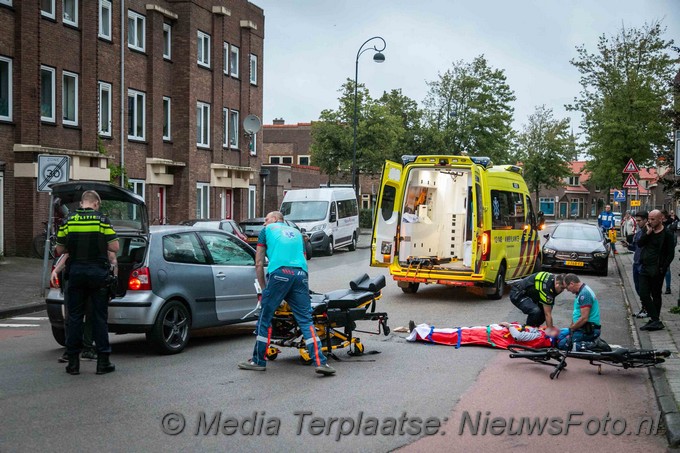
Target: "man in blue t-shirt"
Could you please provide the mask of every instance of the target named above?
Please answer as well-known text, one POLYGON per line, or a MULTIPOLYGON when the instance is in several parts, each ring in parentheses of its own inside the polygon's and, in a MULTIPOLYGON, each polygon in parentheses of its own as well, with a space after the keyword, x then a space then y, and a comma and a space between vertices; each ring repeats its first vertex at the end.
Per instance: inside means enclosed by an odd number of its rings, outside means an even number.
POLYGON ((257 336, 252 359, 238 364, 239 369, 261 371, 266 370, 266 354, 271 336, 271 322, 275 311, 285 298, 304 337, 309 354, 316 366, 315 371, 320 374, 331 375, 337 372, 328 363, 322 351, 321 342, 316 334, 311 315, 311 303, 308 282, 307 262, 304 252, 304 243, 302 235, 298 230, 285 224, 282 212, 274 211, 266 215, 263 229, 259 233, 256 254, 256 272, 260 286, 265 288, 262 294, 260 315, 257 324, 257 336), (265 278, 264 269, 265 257, 269 259, 268 270, 268 279, 265 287, 265 278))
POLYGON ((568 329, 573 333, 570 337, 565 338, 561 340, 559 345, 560 349, 565 349, 566 342, 571 341, 576 350, 586 350, 592 347, 596 339, 600 336, 601 327, 599 303, 592 289, 584 283, 580 281, 579 277, 574 274, 566 274, 564 280, 566 289, 575 295, 572 322, 568 329))

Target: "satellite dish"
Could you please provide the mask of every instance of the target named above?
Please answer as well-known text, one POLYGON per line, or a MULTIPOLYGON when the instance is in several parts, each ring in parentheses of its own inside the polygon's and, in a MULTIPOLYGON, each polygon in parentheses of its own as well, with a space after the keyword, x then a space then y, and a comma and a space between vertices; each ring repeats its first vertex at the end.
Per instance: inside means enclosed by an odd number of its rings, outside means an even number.
POLYGON ((243 124, 244 131, 250 134, 254 134, 258 133, 262 126, 261 120, 254 114, 250 114, 244 119, 243 124))

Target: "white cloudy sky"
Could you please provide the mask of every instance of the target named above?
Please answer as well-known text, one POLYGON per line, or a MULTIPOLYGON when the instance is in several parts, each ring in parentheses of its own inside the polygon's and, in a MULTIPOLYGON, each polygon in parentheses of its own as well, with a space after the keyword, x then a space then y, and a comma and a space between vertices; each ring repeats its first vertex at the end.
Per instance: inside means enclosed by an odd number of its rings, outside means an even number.
POLYGON ((579 74, 568 61, 576 56, 575 46, 585 44, 589 50, 595 51, 597 39, 602 34, 613 35, 622 27, 642 27, 646 22, 661 21, 667 28, 666 39, 674 39, 680 46, 680 0, 342 0, 249 0, 265 10, 264 92, 263 124, 271 124, 274 118, 284 118, 287 124, 317 120, 322 109, 337 108, 338 89, 347 78, 354 79, 356 55, 362 43, 373 36, 382 36, 387 43, 385 63, 377 64, 372 61, 372 50, 362 54, 359 64, 359 83, 364 83, 374 98, 386 91, 398 88, 421 106, 427 92, 426 82, 435 80, 457 60, 469 61, 483 53, 492 67, 505 70, 508 84, 516 94, 514 127, 520 128, 537 106, 543 104, 552 109, 557 117, 571 116, 574 128, 578 127, 579 116, 565 111, 564 105, 573 101, 580 91, 579 74))

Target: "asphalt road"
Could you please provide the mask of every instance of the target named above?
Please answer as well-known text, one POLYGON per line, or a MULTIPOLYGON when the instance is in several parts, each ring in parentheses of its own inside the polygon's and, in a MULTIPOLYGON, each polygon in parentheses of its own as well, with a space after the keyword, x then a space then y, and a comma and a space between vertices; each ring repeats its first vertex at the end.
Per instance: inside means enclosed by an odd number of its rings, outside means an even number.
MULTIPOLYGON (((632 425, 641 416, 654 416, 657 412, 646 371, 609 369, 598 377, 596 367, 572 362, 556 382, 549 379, 550 368, 509 359, 504 351, 474 347, 460 348, 406 343, 404 333, 393 333, 387 337, 359 333, 369 354, 349 358, 343 349, 334 365, 339 374, 327 378, 315 375, 312 368, 299 364, 297 351, 285 349, 264 373, 237 370, 236 364, 250 356, 254 340, 251 324, 196 333, 184 353, 172 356, 155 356, 140 335, 112 336, 112 360, 119 369, 110 375, 95 376, 95 363, 82 362, 80 376, 68 376, 56 361, 62 351, 52 338, 48 322, 41 313, 4 322, 24 327, 0 327, 0 363, 7 364, 0 373, 0 451, 255 451, 346 451, 384 452, 406 446, 411 452, 435 448, 445 451, 469 451, 473 448, 520 447, 527 451, 543 451, 548 445, 568 450, 596 445, 599 451, 663 451, 665 443, 662 433, 642 436, 587 434, 581 425, 559 435, 498 434, 460 431, 465 414, 483 419, 538 416, 565 419, 573 412, 583 412, 582 420, 605 417, 624 418, 632 425), (184 419, 184 429, 172 435, 163 432, 177 430, 184 419), (434 434, 421 438, 427 429, 434 434)), ((510 304, 507 294, 501 301, 489 301, 472 291, 438 286, 422 286, 416 295, 406 295, 389 279, 377 309, 388 312, 391 329, 407 325, 410 319, 439 326, 484 325, 504 320, 522 321, 524 316, 510 304)), ((333 257, 316 257, 310 261, 311 289, 321 292, 347 287, 349 280, 363 272, 376 275, 387 271, 368 267, 368 249, 351 252, 338 251, 333 257)), ((612 259, 609 277, 584 277, 601 299, 607 342, 633 345, 621 291, 620 281, 612 259)), ((558 299, 555 315, 558 326, 569 322, 573 297, 562 294, 558 299)), ((375 323, 362 323, 359 329, 375 330, 375 323)))

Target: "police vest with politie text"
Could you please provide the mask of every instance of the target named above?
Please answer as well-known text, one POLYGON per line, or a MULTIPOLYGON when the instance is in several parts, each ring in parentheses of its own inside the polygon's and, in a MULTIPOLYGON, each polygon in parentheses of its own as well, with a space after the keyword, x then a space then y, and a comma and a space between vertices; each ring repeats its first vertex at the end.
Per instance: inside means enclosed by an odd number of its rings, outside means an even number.
POLYGON ((81 208, 69 216, 59 229, 57 236, 57 242, 61 244, 66 237, 65 249, 69 252, 70 262, 98 264, 108 266, 107 248, 109 242, 117 238, 108 218, 103 214, 90 208, 81 208))

